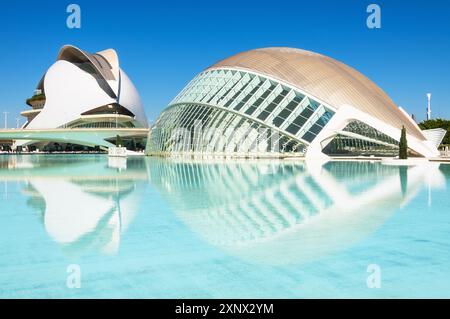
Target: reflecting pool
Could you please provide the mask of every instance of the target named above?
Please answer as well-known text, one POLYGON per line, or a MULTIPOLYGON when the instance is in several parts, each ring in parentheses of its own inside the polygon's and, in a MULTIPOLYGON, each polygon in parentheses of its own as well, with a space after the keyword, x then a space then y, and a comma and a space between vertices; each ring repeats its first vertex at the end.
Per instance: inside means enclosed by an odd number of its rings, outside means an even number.
POLYGON ((450 165, 430 163, 413 166, 389 166, 376 162, 320 162, 261 160, 201 160, 146 158, 112 159, 102 155, 36 155, 32 156, 0 156, 0 298, 117 298, 322 298, 450 297, 450 203, 449 199, 450 165), (70 286, 75 264, 81 288, 70 286))

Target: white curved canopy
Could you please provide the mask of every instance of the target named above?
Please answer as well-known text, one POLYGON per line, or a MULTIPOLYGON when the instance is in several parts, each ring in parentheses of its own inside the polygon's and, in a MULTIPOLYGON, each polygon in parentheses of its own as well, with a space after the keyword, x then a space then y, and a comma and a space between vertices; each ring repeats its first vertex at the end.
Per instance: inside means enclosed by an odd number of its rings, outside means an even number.
POLYGON ((135 126, 147 128, 148 124, 139 94, 130 79, 120 68, 119 59, 115 50, 109 49, 92 54, 70 45, 66 45, 60 51, 56 61, 48 70, 38 86, 45 92, 45 105, 41 112, 27 124, 26 129, 49 129, 63 126, 79 119, 83 113, 110 104, 118 104, 130 111, 134 116, 135 126))

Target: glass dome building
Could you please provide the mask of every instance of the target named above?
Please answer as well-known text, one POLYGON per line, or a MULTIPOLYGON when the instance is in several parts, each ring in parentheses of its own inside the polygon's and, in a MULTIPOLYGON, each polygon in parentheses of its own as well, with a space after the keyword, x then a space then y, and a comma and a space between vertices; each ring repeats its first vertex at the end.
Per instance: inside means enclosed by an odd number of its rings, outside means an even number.
POLYGON ((426 135, 403 109, 396 106, 386 93, 361 73, 338 61, 320 54, 297 49, 276 47, 253 50, 241 53, 216 63, 199 74, 178 94, 161 114, 151 129, 147 143, 148 155, 176 156, 219 155, 223 156, 278 157, 291 156, 322 157, 344 155, 382 155, 392 156, 398 152, 398 144, 402 127, 406 128, 410 153, 420 156, 430 157, 439 155, 436 142, 428 140, 426 135))

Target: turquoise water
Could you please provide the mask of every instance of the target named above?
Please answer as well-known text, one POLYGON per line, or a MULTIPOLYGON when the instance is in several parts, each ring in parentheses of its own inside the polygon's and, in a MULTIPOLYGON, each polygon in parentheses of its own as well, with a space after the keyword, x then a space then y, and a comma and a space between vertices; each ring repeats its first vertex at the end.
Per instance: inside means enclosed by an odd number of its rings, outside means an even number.
POLYGON ((153 158, 133 158, 112 160, 100 155, 55 155, 51 156, 0 156, 0 298, 107 298, 114 297, 137 298, 324 298, 450 297, 450 203, 449 199, 450 165, 424 164, 407 168, 366 162, 314 162, 274 161, 172 160, 153 158), (67 283, 71 265, 79 266, 79 288, 71 288, 67 283), (377 268, 378 288, 368 288, 367 279, 373 275, 370 264, 377 268))

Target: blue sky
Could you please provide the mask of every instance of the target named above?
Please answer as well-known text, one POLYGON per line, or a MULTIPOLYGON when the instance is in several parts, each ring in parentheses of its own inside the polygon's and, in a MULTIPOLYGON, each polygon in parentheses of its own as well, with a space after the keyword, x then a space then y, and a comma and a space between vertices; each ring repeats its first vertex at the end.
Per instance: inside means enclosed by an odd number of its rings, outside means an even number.
POLYGON ((225 1, 159 1, 85 1, 78 0, 68 1, 42 0, 38 1, 10 1, 1 4, 0 33, 1 44, 0 57, 1 68, 0 77, 0 112, 9 111, 9 125, 14 126, 20 111, 28 108, 24 102, 32 93, 41 76, 54 61, 60 47, 70 43, 92 53, 112 47, 118 52, 122 67, 133 81, 140 92, 149 119, 153 121, 167 104, 190 79, 205 68, 224 58, 242 51, 260 47, 279 46, 295 47, 322 53, 352 66, 370 78, 389 94, 397 105, 401 105, 420 120, 425 117, 426 93, 432 92, 433 117, 450 118, 450 1, 444 0, 411 1, 393 0, 366 0, 262 1, 229 0, 225 1), (366 6, 371 3, 380 4, 382 12, 382 28, 375 30, 366 28, 366 6), (82 28, 78 30, 66 28, 66 8, 71 2, 81 5, 82 28))

